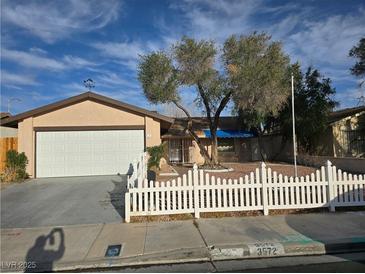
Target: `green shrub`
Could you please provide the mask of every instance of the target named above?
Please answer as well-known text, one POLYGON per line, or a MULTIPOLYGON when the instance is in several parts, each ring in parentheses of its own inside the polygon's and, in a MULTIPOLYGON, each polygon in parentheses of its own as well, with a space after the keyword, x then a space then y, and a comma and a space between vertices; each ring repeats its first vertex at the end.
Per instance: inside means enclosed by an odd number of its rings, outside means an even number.
POLYGON ((161 145, 157 146, 149 147, 148 146, 147 151, 149 154, 148 165, 148 169, 155 167, 159 169, 160 169, 159 165, 160 161, 164 154, 164 147, 162 143, 161 145))
POLYGON ((16 181, 25 179, 29 176, 26 172, 26 165, 28 164, 28 160, 24 152, 20 153, 19 153, 15 150, 8 150, 6 154, 5 171, 3 176, 3 180, 8 182, 12 181, 16 181))

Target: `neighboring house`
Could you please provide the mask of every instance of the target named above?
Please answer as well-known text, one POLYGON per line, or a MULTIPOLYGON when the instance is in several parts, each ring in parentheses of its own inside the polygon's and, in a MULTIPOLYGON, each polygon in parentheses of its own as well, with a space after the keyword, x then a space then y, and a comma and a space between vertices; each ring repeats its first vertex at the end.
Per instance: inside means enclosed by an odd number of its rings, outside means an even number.
MULTIPOLYGON (((357 107, 349 108, 331 112, 329 115, 327 130, 316 140, 315 147, 315 153, 313 156, 347 157, 365 157, 365 106, 361 106, 357 107)), ((292 150, 286 149, 292 146, 292 142, 288 141, 287 147, 280 154, 278 160, 286 161, 293 158, 292 150)), ((297 128, 297 132, 305 129, 297 128)))
POLYGON ((332 154, 328 156, 341 157, 365 157, 365 106, 359 106, 361 107, 348 108, 333 112, 330 115, 329 121, 330 125, 330 138, 329 142, 332 146, 331 152, 332 154))
MULTIPOLYGON (((19 131, 15 128, 10 127, 0 126, 0 136, 1 138, 10 137, 17 137, 17 132, 19 131)), ((10 113, 6 112, 1 112, 0 115, 0 120, 6 119, 10 117, 11 115, 10 113)))
MULTIPOLYGON (((162 135, 162 140, 167 142, 168 150, 169 162, 175 163, 190 164, 192 163, 203 164, 205 159, 200 155, 200 150, 197 144, 186 130, 188 120, 185 118, 176 118, 174 123, 164 135, 162 135)), ((220 161, 236 162, 242 160, 241 158, 245 156, 243 151, 247 150, 247 138, 255 137, 253 133, 241 129, 241 125, 236 117, 221 117, 219 121, 217 133, 218 141, 218 154, 220 161)), ((209 124, 208 123, 207 118, 199 117, 193 117, 193 130, 197 135, 204 146, 205 146, 209 153, 211 153, 210 136, 209 124)))
POLYGON ((132 164, 147 147, 161 144, 161 133, 165 132, 173 122, 171 118, 103 96, 91 92, 87 92, 82 94, 1 120, 2 125, 18 129, 18 152, 25 152, 29 160, 27 171, 32 177, 51 177, 97 175, 114 174, 120 173, 125 174, 129 172, 132 164))

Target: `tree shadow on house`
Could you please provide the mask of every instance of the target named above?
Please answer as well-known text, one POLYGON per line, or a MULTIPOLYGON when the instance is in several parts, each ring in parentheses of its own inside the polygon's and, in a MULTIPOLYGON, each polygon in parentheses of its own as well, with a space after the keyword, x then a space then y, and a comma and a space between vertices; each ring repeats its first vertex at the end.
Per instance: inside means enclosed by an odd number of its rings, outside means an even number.
POLYGON ((49 272, 53 271, 53 265, 55 261, 59 260, 63 257, 65 250, 65 238, 64 233, 62 228, 53 228, 48 235, 42 235, 37 238, 34 244, 28 251, 26 257, 26 265, 25 272, 49 272))
POLYGON ((108 191, 110 198, 110 202, 118 214, 121 218, 124 218, 125 212, 125 193, 127 189, 127 179, 125 175, 122 175, 118 174, 118 179, 115 179, 111 180, 114 185, 114 187, 112 191, 108 191))

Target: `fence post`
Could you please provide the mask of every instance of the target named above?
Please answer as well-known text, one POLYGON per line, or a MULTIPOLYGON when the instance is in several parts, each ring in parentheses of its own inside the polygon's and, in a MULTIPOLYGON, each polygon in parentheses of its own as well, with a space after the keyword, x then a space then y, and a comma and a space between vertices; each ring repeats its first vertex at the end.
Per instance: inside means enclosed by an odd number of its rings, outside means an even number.
POLYGON ((147 178, 147 152, 144 152, 143 155, 143 177, 146 178, 147 178))
POLYGON ((335 210, 334 199, 335 199, 333 189, 334 186, 333 177, 332 163, 328 160, 327 159, 326 166, 327 164, 326 171, 327 178, 328 184, 328 191, 327 195, 329 203, 330 210, 331 212, 335 212, 335 210))
POLYGON ((132 186, 131 185, 131 180, 130 179, 131 175, 127 175, 127 189, 132 188, 134 187, 132 186))
POLYGON ((199 183, 198 168, 196 164, 194 164, 193 169, 193 182, 194 200, 194 217, 196 218, 200 218, 199 207, 199 192, 198 185, 199 183))
POLYGON ((125 194, 125 222, 128 223, 130 222, 130 194, 128 190, 125 194))
POLYGON ((262 161, 260 165, 261 169, 261 173, 262 191, 262 201, 264 214, 265 216, 269 215, 268 201, 267 184, 267 175, 266 164, 263 162, 262 161))
POLYGON ((141 178, 145 179, 144 178, 144 163, 143 154, 141 154, 139 158, 140 166, 140 174, 141 178))

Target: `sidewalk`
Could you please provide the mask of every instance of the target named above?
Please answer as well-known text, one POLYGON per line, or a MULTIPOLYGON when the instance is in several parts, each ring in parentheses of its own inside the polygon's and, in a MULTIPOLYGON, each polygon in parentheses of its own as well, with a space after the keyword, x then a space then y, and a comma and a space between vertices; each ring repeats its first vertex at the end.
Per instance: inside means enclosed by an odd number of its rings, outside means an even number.
POLYGON ((136 223, 126 224, 122 223, 70 226, 59 227, 64 235, 64 248, 60 248, 60 239, 56 239, 52 247, 48 241, 41 241, 55 227, 49 227, 22 229, 1 229, 1 265, 2 271, 21 271, 25 262, 36 261, 39 270, 67 270, 87 268, 97 268, 117 266, 125 266, 202 261, 210 261, 228 259, 304 255, 323 254, 365 250, 365 211, 339 213, 319 213, 296 215, 264 216, 235 218, 205 219, 159 223, 136 223), (122 244, 121 256, 109 258, 104 257, 108 245, 116 245, 122 244))

